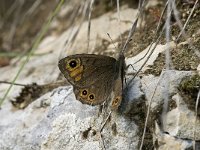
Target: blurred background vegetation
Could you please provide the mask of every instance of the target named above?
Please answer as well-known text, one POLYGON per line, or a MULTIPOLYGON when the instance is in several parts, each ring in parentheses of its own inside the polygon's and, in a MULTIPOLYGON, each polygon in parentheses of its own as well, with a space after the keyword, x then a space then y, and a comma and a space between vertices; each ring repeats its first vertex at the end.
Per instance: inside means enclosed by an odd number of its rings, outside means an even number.
MULTIPOLYGON (((45 0, 1 0, 0 3, 0 63, 0 67, 8 65, 10 61, 13 57, 25 55, 30 49, 33 42, 40 30, 42 26, 47 19, 50 14, 54 10, 56 6, 59 2, 59 0, 51 0, 53 1, 45 0)), ((58 16, 56 18, 59 23, 59 27, 55 28, 51 28, 47 34, 58 34, 60 33, 69 27, 74 23, 78 22, 82 16, 80 12, 80 7, 84 5, 90 1, 84 0, 85 1, 74 0, 65 0, 65 5, 72 6, 72 9, 68 9, 69 11, 63 15, 61 15, 62 13, 58 16)), ((95 11, 92 14, 92 18, 98 17, 104 13, 111 11, 116 11, 116 1, 112 0, 95 0, 93 6, 95 11)), ((128 7, 137 8, 138 0, 124 0, 120 1, 120 5, 127 4, 128 7)), ((85 16, 85 19, 88 19, 88 16, 85 16)))
POLYGON ((25 53, 29 50, 34 40, 33 40, 41 29, 42 25, 51 11, 53 10, 56 5, 57 1, 39 0, 1 0, 0 3, 0 58, 0 66, 4 66, 8 65, 11 58, 22 54, 22 52, 25 53))

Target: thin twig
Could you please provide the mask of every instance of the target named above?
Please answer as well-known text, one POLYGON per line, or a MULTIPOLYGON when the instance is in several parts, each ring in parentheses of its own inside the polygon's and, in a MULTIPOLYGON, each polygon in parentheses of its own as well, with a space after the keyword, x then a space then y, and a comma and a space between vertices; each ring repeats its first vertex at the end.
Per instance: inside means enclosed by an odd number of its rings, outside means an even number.
POLYGON ((105 121, 102 125, 101 130, 100 128, 100 133, 101 133, 108 120, 111 115, 112 111, 110 111, 105 121))

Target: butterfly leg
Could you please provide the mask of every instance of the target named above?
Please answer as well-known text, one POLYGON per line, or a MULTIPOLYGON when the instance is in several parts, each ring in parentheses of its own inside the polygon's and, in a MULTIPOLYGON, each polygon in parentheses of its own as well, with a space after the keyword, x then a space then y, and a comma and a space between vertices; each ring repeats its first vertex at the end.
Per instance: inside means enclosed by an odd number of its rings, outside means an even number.
POLYGON ((103 148, 102 149, 106 150, 106 149, 103 138, 101 133, 100 132, 101 143, 102 141, 102 146, 103 148))
POLYGON ((100 133, 101 133, 108 120, 111 115, 112 111, 110 111, 105 121, 102 125, 101 130, 100 128, 100 133))
POLYGON ((102 125, 100 129, 100 136, 103 148, 103 149, 107 150, 106 149, 103 138, 101 131, 102 132, 106 124, 109 119, 109 118, 111 115, 112 111, 110 111, 105 121, 102 125))
POLYGON ((127 82, 126 76, 125 79, 124 78, 126 86, 128 85, 127 82))
POLYGON ((134 68, 132 64, 128 64, 130 65, 127 65, 125 70, 126 70, 130 67, 132 67, 133 70, 138 71, 135 69, 134 68))
MULTIPOLYGON (((135 70, 132 64, 130 64, 126 66, 125 70, 128 70, 129 67, 132 67, 133 70, 137 72, 136 68, 135 70)), ((126 87, 128 85, 127 82, 127 80, 125 76, 125 81, 126 87)), ((127 73, 129 74, 125 74, 128 75, 133 75, 135 73, 127 73)))

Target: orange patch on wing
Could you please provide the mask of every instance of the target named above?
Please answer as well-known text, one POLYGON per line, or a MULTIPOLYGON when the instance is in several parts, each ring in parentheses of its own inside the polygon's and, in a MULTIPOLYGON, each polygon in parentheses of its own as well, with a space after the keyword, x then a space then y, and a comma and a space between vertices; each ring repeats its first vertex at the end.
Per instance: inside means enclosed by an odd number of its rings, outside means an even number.
POLYGON ((116 96, 112 102, 112 107, 116 107, 117 106, 118 107, 120 105, 122 97, 118 96, 117 97, 116 96))
POLYGON ((72 77, 72 78, 77 76, 81 75, 81 74, 83 71, 83 66, 80 66, 78 67, 70 73, 70 77, 72 77))
POLYGON ((81 80, 82 75, 80 74, 77 75, 79 76, 76 76, 74 80, 77 82, 77 81, 81 80))

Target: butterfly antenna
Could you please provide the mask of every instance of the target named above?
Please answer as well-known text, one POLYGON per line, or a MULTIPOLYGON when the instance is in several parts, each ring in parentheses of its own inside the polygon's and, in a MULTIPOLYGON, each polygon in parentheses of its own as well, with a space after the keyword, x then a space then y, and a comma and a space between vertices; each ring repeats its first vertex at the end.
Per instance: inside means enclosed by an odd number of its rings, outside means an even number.
POLYGON ((117 49, 109 33, 107 33, 107 34, 115 48, 116 49, 117 49))

